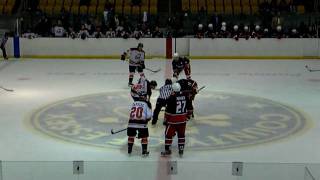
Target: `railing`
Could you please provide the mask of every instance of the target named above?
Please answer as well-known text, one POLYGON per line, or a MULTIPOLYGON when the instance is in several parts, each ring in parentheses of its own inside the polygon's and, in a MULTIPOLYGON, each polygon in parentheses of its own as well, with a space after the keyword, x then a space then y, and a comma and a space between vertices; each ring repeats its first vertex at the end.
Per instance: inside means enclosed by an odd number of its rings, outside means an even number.
POLYGON ((277 163, 250 163, 236 162, 232 163, 224 162, 197 162, 180 159, 173 159, 161 158, 157 161, 153 161, 146 158, 141 159, 138 157, 132 157, 135 161, 77 161, 69 162, 53 161, 49 162, 45 161, 28 161, 24 162, 14 161, 4 161, 0 162, 0 180, 101 180, 123 180, 127 179, 152 180, 208 180, 218 179, 221 180, 318 180, 320 172, 320 164, 299 164, 277 163))

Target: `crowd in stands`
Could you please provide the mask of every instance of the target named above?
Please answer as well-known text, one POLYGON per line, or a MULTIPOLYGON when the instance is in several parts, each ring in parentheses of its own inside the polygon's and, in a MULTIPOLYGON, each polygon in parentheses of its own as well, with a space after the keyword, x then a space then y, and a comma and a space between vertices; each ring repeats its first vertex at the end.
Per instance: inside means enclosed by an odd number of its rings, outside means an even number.
POLYGON ((198 13, 198 21, 192 22, 193 26, 191 33, 186 31, 184 24, 190 14, 187 10, 168 18, 165 26, 160 26, 158 22, 158 17, 151 17, 145 12, 140 16, 138 20, 134 23, 130 20, 129 16, 123 15, 117 15, 114 11, 112 4, 107 4, 103 13, 102 18, 87 16, 82 16, 75 18, 63 10, 59 17, 52 18, 41 12, 41 17, 34 27, 27 26, 23 33, 23 37, 29 38, 42 37, 65 37, 86 39, 87 38, 150 38, 173 37, 186 37, 209 38, 232 38, 236 39, 243 38, 247 39, 252 38, 310 38, 317 37, 318 30, 316 25, 308 24, 301 22, 299 26, 295 27, 289 27, 284 25, 284 20, 280 13, 291 12, 295 12, 294 4, 285 4, 285 1, 281 1, 277 6, 271 3, 263 2, 260 7, 261 20, 257 23, 253 22, 243 23, 228 22, 219 15, 209 15, 203 11, 198 13), (206 22, 201 22, 202 17, 206 16, 206 22))

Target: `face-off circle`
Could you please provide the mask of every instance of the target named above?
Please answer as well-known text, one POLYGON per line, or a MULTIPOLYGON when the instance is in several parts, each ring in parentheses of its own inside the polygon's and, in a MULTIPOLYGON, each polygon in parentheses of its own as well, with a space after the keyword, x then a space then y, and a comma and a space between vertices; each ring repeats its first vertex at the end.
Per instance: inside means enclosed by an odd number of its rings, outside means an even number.
MULTIPOLYGON (((297 135, 307 129, 310 123, 308 119, 299 110, 284 104, 267 99, 251 96, 220 92, 214 92, 206 91, 206 93, 197 95, 195 103, 195 118, 188 122, 186 132, 186 141, 188 150, 211 150, 235 148, 260 144, 279 140, 297 135)), ((50 104, 37 110, 31 115, 30 122, 33 128, 42 133, 58 139, 70 142, 105 148, 113 147, 117 148, 126 144, 127 140, 126 131, 112 136, 109 130, 113 129, 118 130, 126 127, 129 113, 129 108, 132 102, 127 91, 111 92, 83 96, 68 99, 50 104)), ((164 127, 162 123, 163 111, 159 116, 159 120, 156 127, 149 126, 149 147, 154 148, 164 144, 164 127)))

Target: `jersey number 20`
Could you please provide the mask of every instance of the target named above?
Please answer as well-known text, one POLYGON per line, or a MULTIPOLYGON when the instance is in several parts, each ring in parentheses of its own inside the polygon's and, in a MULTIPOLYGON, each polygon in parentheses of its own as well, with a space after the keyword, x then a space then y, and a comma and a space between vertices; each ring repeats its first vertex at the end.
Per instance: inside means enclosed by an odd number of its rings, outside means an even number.
POLYGON ((143 108, 141 107, 132 107, 130 115, 131 120, 132 119, 141 119, 142 118, 143 108))

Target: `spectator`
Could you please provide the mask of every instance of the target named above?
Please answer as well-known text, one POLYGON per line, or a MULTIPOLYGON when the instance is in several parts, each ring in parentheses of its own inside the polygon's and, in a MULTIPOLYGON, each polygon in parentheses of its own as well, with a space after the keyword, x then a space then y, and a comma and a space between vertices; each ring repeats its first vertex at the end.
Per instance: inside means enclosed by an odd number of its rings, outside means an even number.
POLYGON ((108 31, 106 33, 106 37, 109 38, 115 38, 116 36, 115 30, 114 32, 111 27, 110 27, 108 31))
POLYGON ((28 29, 27 32, 23 33, 22 36, 24 38, 32 39, 38 37, 38 35, 37 34, 32 32, 31 29, 28 29))
POLYGON ((283 18, 281 16, 280 12, 278 12, 277 15, 272 18, 272 28, 274 29, 278 27, 276 26, 282 26, 283 22, 283 18))
POLYGON ((89 37, 90 37, 88 30, 85 28, 85 25, 83 25, 82 24, 81 29, 78 34, 78 37, 84 40, 89 37))
POLYGON ((144 37, 147 38, 151 38, 152 36, 152 34, 150 28, 147 28, 147 29, 144 34, 144 37))
POLYGON ((68 30, 67 37, 74 39, 77 37, 77 33, 74 31, 72 27, 69 27, 68 30))
POLYGON ((96 29, 96 30, 92 35, 92 37, 99 38, 105 38, 106 36, 101 32, 101 28, 99 25, 96 29))
POLYGON ((139 27, 136 27, 132 35, 132 37, 137 38, 135 39, 139 39, 142 38, 144 34, 143 33, 142 31, 137 28, 139 27))
POLYGON ((238 25, 234 25, 232 33, 232 38, 233 38, 237 41, 238 41, 240 36, 239 27, 238 25))
POLYGON ((152 37, 155 38, 162 38, 163 37, 163 33, 160 31, 158 26, 156 26, 154 32, 152 33, 152 37))
POLYGON ((55 37, 65 37, 65 30, 63 26, 62 25, 61 20, 58 20, 58 21, 57 25, 53 27, 53 33, 55 37))
POLYGON ((198 27, 195 33, 195 37, 198 38, 203 38, 204 36, 204 31, 203 24, 198 24, 198 27))
POLYGON ((297 30, 298 29, 293 28, 290 33, 288 37, 291 38, 300 38, 300 36, 297 30))
POLYGON ((216 34, 213 27, 213 24, 210 23, 208 26, 208 28, 206 32, 205 33, 205 37, 210 38, 215 38, 216 36, 216 34))
POLYGON ((263 35, 263 33, 260 26, 258 25, 256 25, 254 30, 251 35, 252 38, 262 39, 261 38, 263 35))

